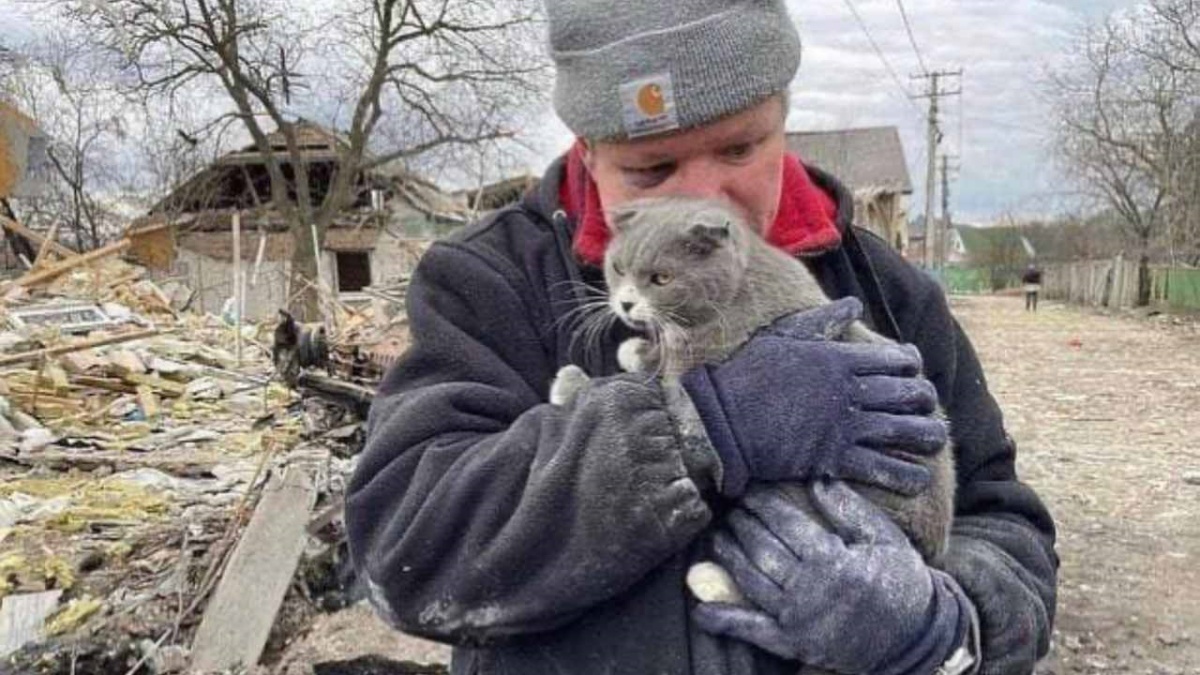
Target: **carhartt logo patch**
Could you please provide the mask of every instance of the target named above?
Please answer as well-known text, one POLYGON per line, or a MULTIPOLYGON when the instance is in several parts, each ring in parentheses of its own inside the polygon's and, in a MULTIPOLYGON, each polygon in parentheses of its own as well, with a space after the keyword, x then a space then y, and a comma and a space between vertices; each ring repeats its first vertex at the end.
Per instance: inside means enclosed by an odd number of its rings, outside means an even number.
POLYGON ((622 100, 624 123, 627 134, 631 137, 641 136, 676 129, 679 125, 674 103, 671 77, 666 72, 621 85, 619 92, 622 100))

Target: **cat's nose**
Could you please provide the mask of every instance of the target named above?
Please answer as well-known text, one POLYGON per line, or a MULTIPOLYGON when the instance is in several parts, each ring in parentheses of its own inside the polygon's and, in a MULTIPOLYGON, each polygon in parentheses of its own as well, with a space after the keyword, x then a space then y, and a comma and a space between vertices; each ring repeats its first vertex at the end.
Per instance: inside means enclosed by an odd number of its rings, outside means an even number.
POLYGON ((632 309, 636 303, 629 301, 622 301, 620 304, 625 313, 629 313, 632 309))

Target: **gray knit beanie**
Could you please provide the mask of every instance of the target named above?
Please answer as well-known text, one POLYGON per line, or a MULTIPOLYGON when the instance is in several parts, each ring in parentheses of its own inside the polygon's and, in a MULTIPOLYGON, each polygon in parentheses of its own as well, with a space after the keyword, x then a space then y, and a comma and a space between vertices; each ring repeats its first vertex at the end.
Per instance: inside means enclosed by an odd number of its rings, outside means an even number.
POLYGON ((592 140, 612 140, 637 137, 705 124, 748 108, 771 95, 785 91, 800 65, 800 39, 783 0, 545 0, 549 24, 550 53, 556 65, 554 104, 559 117, 578 136, 592 140))

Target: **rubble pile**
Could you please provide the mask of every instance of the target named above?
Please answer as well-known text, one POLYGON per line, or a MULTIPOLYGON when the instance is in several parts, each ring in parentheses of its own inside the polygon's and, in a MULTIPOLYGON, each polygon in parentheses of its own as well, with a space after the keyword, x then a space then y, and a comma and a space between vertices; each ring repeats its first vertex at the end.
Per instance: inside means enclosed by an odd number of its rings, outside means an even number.
MULTIPOLYGON (((188 290, 148 279, 144 270, 121 261, 115 254, 71 257, 38 264, 24 276, 0 284, 0 673, 95 673, 240 672, 241 665, 283 660, 285 644, 296 639, 318 614, 347 605, 340 496, 362 433, 355 412, 298 393, 274 374, 272 326, 246 325, 239 331, 222 317, 184 313, 188 290)), ((349 329, 365 336, 365 317, 349 329)))

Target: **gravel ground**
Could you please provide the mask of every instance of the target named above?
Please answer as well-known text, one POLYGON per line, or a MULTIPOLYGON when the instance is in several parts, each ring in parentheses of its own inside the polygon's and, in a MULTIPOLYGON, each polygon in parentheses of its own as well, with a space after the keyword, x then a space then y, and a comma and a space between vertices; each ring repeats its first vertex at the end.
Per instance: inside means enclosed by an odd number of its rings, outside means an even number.
POLYGON ((1038 313, 1025 313, 1021 297, 955 297, 951 304, 979 353, 991 390, 1005 412, 1007 425, 1018 444, 1019 474, 1047 501, 1059 528, 1058 550, 1062 560, 1054 648, 1038 673, 1119 673, 1169 675, 1200 673, 1200 360, 1200 331, 1194 323, 1130 316, 1106 316, 1083 309, 1045 302, 1038 313))

